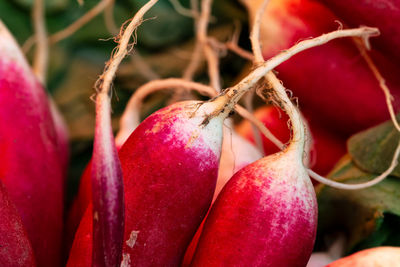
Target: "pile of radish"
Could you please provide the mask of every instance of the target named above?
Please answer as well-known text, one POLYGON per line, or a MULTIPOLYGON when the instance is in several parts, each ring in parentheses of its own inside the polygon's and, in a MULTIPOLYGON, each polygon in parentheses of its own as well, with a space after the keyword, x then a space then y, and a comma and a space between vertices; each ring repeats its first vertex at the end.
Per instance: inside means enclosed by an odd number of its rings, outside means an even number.
MULTIPOLYGON (((391 175, 398 176, 398 158, 400 153, 399 126, 395 113, 400 101, 400 65, 391 59, 400 57, 397 50, 399 26, 389 22, 386 10, 396 18, 400 13, 395 0, 359 1, 348 5, 345 1, 311 0, 239 0, 249 15, 251 52, 238 46, 237 37, 226 43, 209 36, 208 25, 216 19, 212 13, 212 0, 193 0, 190 7, 184 7, 176 0, 169 0, 176 10, 194 18, 196 38, 190 61, 181 78, 154 79, 136 89, 125 108, 115 137, 112 126, 113 82, 123 61, 141 40, 135 35, 147 18, 146 13, 162 0, 145 1, 131 19, 122 24, 119 31, 112 29, 116 46, 94 85, 95 125, 92 157, 80 179, 79 190, 70 207, 64 208, 64 198, 69 154, 68 133, 64 120, 51 96, 45 93, 49 44, 67 37, 102 11, 113 12, 114 1, 102 0, 82 19, 59 34, 47 36, 43 0, 34 0, 32 17, 35 31, 32 68, 6 26, 0 22, 0 266, 288 266, 400 266, 400 249, 381 242, 374 248, 343 257, 355 251, 343 230, 335 242, 324 242, 326 237, 320 233, 316 245, 319 217, 319 204, 318 193, 323 195, 325 186, 343 190, 362 190, 371 188, 391 175), (372 174, 349 159, 357 175, 370 178, 351 183, 340 179, 341 172, 347 175, 346 141, 355 133, 389 120, 393 129, 395 145, 383 172, 372 174), (220 50, 229 51, 253 63, 236 81, 228 86, 222 82, 219 62, 220 50), (143 103, 151 93, 168 90, 173 93, 167 105, 140 121, 143 103), (206 63, 208 85, 194 80, 203 59, 206 63), (235 113, 244 118, 239 124, 235 119, 235 113), (200 100, 196 96, 201 95, 209 100, 200 100)), ((366 146, 365 153, 373 153, 366 146)))

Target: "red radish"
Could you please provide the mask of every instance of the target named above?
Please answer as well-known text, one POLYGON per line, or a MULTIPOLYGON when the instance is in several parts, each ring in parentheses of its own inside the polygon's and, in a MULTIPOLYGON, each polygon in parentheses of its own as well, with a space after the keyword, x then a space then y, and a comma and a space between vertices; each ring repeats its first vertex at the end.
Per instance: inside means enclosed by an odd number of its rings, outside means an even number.
POLYGON ((60 158, 60 161, 62 165, 62 172, 66 178, 69 161, 69 138, 67 126, 65 121, 53 100, 53 99, 49 98, 50 108, 55 127, 56 134, 57 138, 57 142, 58 154, 60 158))
POLYGON ((20 217, 17 212, 16 208, 9 198, 7 192, 0 180, 0 253, 0 266, 31 267, 36 266, 33 251, 20 217))
MULTIPOLYGON (((254 116, 262 122, 283 144, 287 143, 290 139, 290 131, 288 127, 288 116, 283 111, 278 108, 271 106, 265 106, 255 110, 254 116)), ((236 127, 237 132, 242 136, 253 143, 255 143, 252 130, 251 125, 248 121, 244 121, 236 127)), ((273 143, 270 140, 263 136, 262 141, 265 154, 266 155, 272 154, 280 151, 280 149, 273 143)))
POLYGON ((316 229, 317 212, 315 194, 310 180, 303 167, 301 158, 292 146, 285 151, 257 161, 241 170, 231 178, 216 200, 208 216, 194 257, 193 266, 219 266, 223 264, 235 266, 305 266, 312 251, 315 237, 316 229))
POLYGON ((76 231, 85 212, 88 206, 92 199, 91 180, 91 162, 89 162, 84 171, 80 179, 78 194, 73 201, 69 210, 67 214, 67 218, 65 228, 65 248, 68 253, 72 245, 76 231))
MULTIPOLYGON (((389 115, 384 96, 375 78, 351 40, 337 40, 324 46, 315 48, 295 56, 290 60, 276 67, 280 78, 299 100, 302 113, 313 122, 323 125, 338 134, 348 135, 389 119, 389 115), (353 105, 357 101, 357 108, 353 105)), ((319 35, 337 28, 339 24, 335 22, 338 18, 328 9, 320 3, 309 0, 271 0, 265 12, 261 26, 261 41, 265 58, 268 58, 306 38, 319 35)), ((382 57, 382 70, 395 99, 395 107, 400 105, 400 79, 394 75, 399 72, 398 68, 382 57)), ((261 1, 241 0, 246 4, 250 17, 254 17, 261 1)))
MULTIPOLYGON (((224 134, 221 157, 218 173, 217 185, 214 195, 214 199, 228 180, 236 171, 262 157, 261 153, 250 143, 235 133, 227 120, 224 124, 223 133, 224 134)), ((156 90, 162 90, 172 86, 181 84, 183 80, 175 79, 153 81, 142 87, 139 87, 128 103, 120 122, 120 130, 116 137, 117 150, 126 140, 133 131, 140 123, 139 116, 142 103, 145 97, 156 90), (154 86, 156 83, 160 87, 154 86)), ((74 234, 85 211, 91 200, 90 171, 90 167, 91 163, 89 163, 82 176, 77 197, 73 203, 68 217, 67 228, 67 244, 72 244, 72 239, 74 234)), ((188 86, 186 89, 194 90, 197 86, 190 87, 197 84, 190 82, 186 82, 188 86)), ((207 89, 214 95, 212 87, 207 89)), ((204 93, 206 90, 199 90, 204 93)), ((205 88, 208 86, 200 86, 205 88)))
MULTIPOLYGON (((99 84, 96 100, 96 123, 93 154, 91 165, 92 195, 93 213, 93 261, 92 266, 116 266, 121 262, 123 237, 124 231, 124 201, 122 175, 121 167, 113 137, 111 122, 111 100, 106 89, 106 84, 99 84)), ((107 70, 103 76, 107 77, 107 70)))
MULTIPOLYGON (((216 181, 222 135, 222 122, 227 113, 222 114, 204 122, 206 112, 214 109, 216 103, 210 102, 199 106, 200 102, 181 102, 160 110, 146 119, 134 132, 121 148, 119 154, 123 169, 126 206, 124 257, 129 258, 136 265, 151 264, 160 266, 179 265, 186 247, 205 214, 211 201, 216 181)), ((74 259, 75 247, 80 247, 80 253, 85 249, 91 249, 91 242, 85 244, 84 248, 76 241, 72 247, 70 259, 74 259)), ((91 234, 91 228, 85 228, 81 225, 76 235, 76 240, 80 238, 91 234)), ((69 266, 74 266, 77 262, 69 260, 69 266)))
POLYGON ((92 194, 92 220, 93 222, 91 230, 92 236, 92 261, 91 266, 117 266, 121 263, 123 242, 125 226, 125 219, 124 188, 122 178, 122 173, 121 164, 118 156, 111 125, 111 85, 119 65, 133 45, 129 45, 131 37, 136 28, 142 23, 144 15, 158 0, 150 0, 140 9, 127 25, 123 25, 118 35, 115 40, 118 45, 113 51, 110 59, 105 65, 103 73, 95 83, 96 95, 96 122, 92 163, 91 168, 92 194))
MULTIPOLYGON (((328 131, 318 125, 310 124, 310 128, 312 141, 310 158, 311 162, 309 166, 311 168, 316 172, 324 175, 328 173, 336 163, 346 152, 346 148, 345 139, 335 135, 328 131)), ((268 129, 284 143, 288 143, 290 136, 290 132, 287 126, 288 118, 286 114, 277 108, 270 106, 266 106, 258 109, 254 112, 255 117, 264 123, 268 129)), ((254 143, 252 131, 249 121, 243 121, 237 128, 238 133, 254 143)), ((264 149, 267 155, 280 151, 275 144, 263 136, 262 138, 264 149)))
POLYGON ((325 266, 327 267, 372 267, 385 266, 396 267, 400 266, 400 247, 375 247, 377 248, 372 248, 360 251, 351 255, 338 260, 325 266))
POLYGON ((0 21, 0 107, 0 147, 2 152, 0 156, 0 178, 7 190, 11 199, 16 206, 33 248, 38 265, 43 266, 58 266, 60 262, 61 238, 63 214, 63 175, 57 147, 57 137, 47 97, 42 87, 36 79, 13 38, 4 25, 0 21))
POLYGON ((327 6, 331 9, 350 26, 368 25, 372 25, 379 28, 382 34, 380 37, 372 41, 374 47, 378 48, 389 57, 394 57, 400 60, 400 53, 398 49, 400 45, 400 29, 397 23, 392 23, 395 21, 400 21, 400 10, 399 1, 395 0, 380 0, 368 1, 320 0, 319 1, 327 6))
MULTIPOLYGON (((335 38, 350 36, 361 36, 365 38, 378 33, 377 29, 365 27, 358 29, 338 31, 310 40, 304 41, 282 54, 262 64, 236 85, 228 89, 209 102, 181 102, 160 110, 143 121, 124 144, 119 152, 124 177, 124 190, 126 202, 125 211, 125 237, 123 257, 123 263, 131 262, 135 265, 149 265, 166 266, 179 264, 186 247, 208 209, 215 187, 222 135, 222 123, 239 99, 265 75, 275 67, 295 54, 313 46, 323 44, 335 38)), ((72 248, 70 266, 74 266, 78 260, 87 262, 87 259, 80 259, 73 254, 80 247, 80 255, 87 255, 91 248, 90 236, 92 231, 87 224, 81 224, 72 248), (79 244, 83 240, 87 241, 83 244, 79 244)), ((296 165, 295 157, 302 167, 302 143, 298 146, 290 146, 285 155, 296 165)), ((304 182, 300 179, 299 188, 313 189, 309 179, 304 182)), ((315 196, 306 191, 303 193, 311 198, 305 200, 315 203, 315 196)), ((304 207, 312 210, 311 214, 302 214, 306 216, 315 214, 315 206, 309 205, 304 207)), ((310 216, 308 222, 304 222, 304 226, 309 224, 315 226, 314 218, 310 216)), ((303 167, 300 172, 300 178, 306 173, 303 167)), ((290 195, 295 197, 302 192, 290 195)), ((299 137, 299 133, 293 136, 299 137)), ((92 212, 85 215, 90 216, 92 212)))
POLYGON ((279 80, 270 72, 266 77, 276 91, 277 99, 285 108, 290 116, 293 127, 293 136, 290 144, 284 151, 266 157, 247 166, 234 175, 225 186, 217 198, 208 215, 192 262, 192 266, 219 266, 223 265, 242 266, 305 266, 311 254, 315 240, 317 221, 317 205, 314 189, 303 165, 303 156, 305 141, 305 133, 300 114, 290 102, 279 80))
MULTIPOLYGON (((70 252, 70 255, 68 259, 67 267, 87 267, 92 266, 92 242, 93 238, 90 230, 90 233, 84 234, 77 232, 74 242, 74 244, 70 252)), ((83 218, 80 222, 79 227, 80 231, 93 228, 93 222, 91 214, 92 214, 92 207, 90 204, 89 206, 84 214, 83 218)), ((124 267, 123 265, 120 266, 124 267)))
MULTIPOLYGON (((279 79, 270 71, 261 73, 256 70, 250 77, 256 72, 263 75, 271 87, 275 100, 288 114, 291 122, 293 133, 290 144, 284 151, 265 157, 242 169, 232 177, 220 193, 207 218, 192 262, 192 266, 220 266, 224 265, 241 266, 305 266, 311 254, 315 239, 317 223, 317 206, 315 193, 311 181, 303 164, 305 144, 305 127, 300 113, 291 102, 279 79)), ((256 17, 251 39, 256 62, 263 65, 268 63, 263 63, 258 38, 260 19, 262 12, 268 1, 264 1, 256 17)), ((309 41, 305 41, 281 54, 288 55, 309 41)), ((245 78, 237 88, 245 87, 243 81, 250 82, 245 78)))

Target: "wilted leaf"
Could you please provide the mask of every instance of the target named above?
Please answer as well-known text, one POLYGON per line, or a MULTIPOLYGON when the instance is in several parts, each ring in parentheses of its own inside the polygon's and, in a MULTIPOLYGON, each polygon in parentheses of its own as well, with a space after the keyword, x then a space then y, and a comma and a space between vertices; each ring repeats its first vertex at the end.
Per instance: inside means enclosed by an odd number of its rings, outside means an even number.
MULTIPOLYGON (((337 232, 344 232, 348 239, 346 250, 352 252, 366 248, 384 245, 400 246, 400 182, 397 178, 389 177, 380 183, 370 188, 359 190, 339 190, 327 186, 321 185, 317 188, 319 211, 318 235, 320 240, 322 236, 337 232)), ((360 183, 372 179, 375 175, 364 172, 356 167, 351 160, 350 156, 346 155, 329 175, 333 179, 345 183, 360 183)))
MULTIPOLYGON (((348 142, 348 150, 356 165, 363 170, 372 173, 381 173, 388 169, 399 141, 400 134, 394 127, 392 122, 388 121, 375 127, 363 131, 351 137, 348 142)), ((392 173, 393 176, 400 177, 400 166, 399 164, 392 173)), ((399 120, 400 115, 396 116, 399 120)))

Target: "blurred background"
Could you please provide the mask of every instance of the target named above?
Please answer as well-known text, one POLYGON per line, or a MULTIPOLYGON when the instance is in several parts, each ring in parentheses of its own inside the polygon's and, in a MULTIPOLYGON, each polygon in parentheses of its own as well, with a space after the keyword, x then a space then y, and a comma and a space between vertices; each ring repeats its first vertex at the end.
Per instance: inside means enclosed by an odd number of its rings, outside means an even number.
MULTIPOLYGON (((68 125, 69 130, 71 155, 68 177, 66 205, 69 205, 78 188, 80 176, 91 157, 95 122, 94 102, 90 99, 94 92, 93 85, 103 70, 105 62, 110 58, 111 52, 116 45, 112 38, 121 25, 133 16, 138 9, 148 1, 142 0, 116 1, 114 8, 114 25, 108 21, 104 11, 69 37, 51 46, 47 82, 47 90, 53 97, 68 125)), ((189 61, 194 48, 194 19, 178 13, 169 0, 161 0, 145 16, 146 20, 137 30, 137 43, 129 57, 124 60, 118 71, 113 85, 115 96, 113 100, 113 127, 116 132, 118 128, 119 118, 125 107, 126 103, 134 90, 151 79, 170 77, 181 77, 189 61)), ((238 1, 218 0, 213 3, 213 16, 209 26, 209 35, 216 37, 221 41, 228 41, 238 24, 242 27, 239 43, 242 47, 249 49, 247 13, 238 1)), ((0 17, 24 49, 29 61, 32 57, 34 46, 28 48, 26 41, 33 35, 31 16, 33 0, 2 0, 0 4, 0 17)), ((83 15, 97 4, 99 0, 85 0, 81 6, 76 0, 46 0, 46 22, 49 35, 64 29, 83 15)), ((233 54, 227 52, 221 59, 221 71, 223 86, 229 86, 245 67, 249 67, 248 62, 233 54)), ((147 99, 143 109, 143 118, 164 105, 173 92, 169 91, 153 94, 147 99)), ((195 80, 207 82, 207 74, 204 63, 196 74, 195 80)), ((183 6, 189 7, 190 0, 180 1, 183 6)))

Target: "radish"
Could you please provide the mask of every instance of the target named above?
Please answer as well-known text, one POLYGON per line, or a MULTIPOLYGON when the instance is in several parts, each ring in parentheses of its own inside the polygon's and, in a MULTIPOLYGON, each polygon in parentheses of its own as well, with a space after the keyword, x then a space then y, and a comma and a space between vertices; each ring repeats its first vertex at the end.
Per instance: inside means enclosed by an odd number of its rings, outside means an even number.
MULTIPOLYGON (((159 265, 177 265, 183 256, 184 250, 205 214, 211 201, 216 181, 222 134, 222 121, 226 113, 213 118, 203 127, 199 127, 204 121, 204 114, 216 105, 212 102, 199 106, 200 102, 183 102, 168 107, 154 114, 141 123, 119 151, 124 177, 125 198, 127 205, 126 209, 124 253, 125 257, 129 257, 136 265, 150 264, 159 265)), ((81 225, 75 237, 91 235, 91 228, 85 229, 81 225)), ((83 246, 75 241, 70 256, 74 259, 74 247, 83 246)), ((68 266, 75 266, 75 263, 70 261, 68 266)), ((92 243, 87 243, 89 249, 92 243)))
POLYGON ((360 251, 351 255, 338 260, 325 266, 327 267, 366 267, 387 266, 396 267, 400 266, 400 247, 375 247, 377 248, 372 248, 360 251))
MULTIPOLYGON (((191 266, 220 266, 224 264, 234 266, 305 266, 311 254, 315 240, 317 221, 317 206, 315 194, 311 181, 303 165, 303 154, 305 142, 305 133, 300 114, 290 102, 278 79, 275 80, 274 88, 282 88, 276 91, 278 101, 282 103, 290 116, 293 127, 293 136, 290 144, 284 151, 266 157, 247 166, 234 175, 224 187, 213 206, 207 218, 191 266)), ((268 80, 273 80, 268 73, 268 80)))
POLYGON ((66 179, 69 162, 69 138, 68 129, 65 121, 57 107, 52 98, 49 98, 50 108, 50 109, 54 123, 56 135, 57 137, 57 143, 58 153, 60 160, 62 168, 62 172, 64 175, 65 179, 66 179))
MULTIPOLYGON (((300 107, 304 115, 314 124, 316 123, 323 126, 339 135, 347 137, 351 134, 389 119, 385 99, 375 78, 357 49, 350 40, 337 40, 329 44, 310 50, 296 56, 290 60, 277 67, 280 77, 299 100, 300 107), (357 108, 353 107, 356 100, 357 108), (312 77, 307 80, 303 77, 312 77)), ((261 27, 261 40, 264 58, 268 59, 279 52, 295 44, 300 40, 321 34, 337 28, 339 24, 335 22, 338 18, 327 8, 318 2, 309 0, 271 0, 266 10, 261 27)), ((400 105, 400 79, 395 74, 400 72, 398 67, 379 55, 375 55, 380 58, 382 70, 395 99, 395 107, 400 105)), ((249 12, 250 18, 254 17, 261 1, 242 0, 249 12)))
MULTIPOLYGON (((327 174, 341 157, 346 153, 345 139, 335 135, 318 125, 311 124, 310 127, 312 142, 311 147, 310 163, 309 167, 318 173, 327 174)), ((266 106, 258 109, 254 112, 255 117, 262 121, 266 126, 269 129, 284 143, 288 142, 290 137, 290 132, 287 126, 288 116, 277 108, 270 106, 266 106)), ((252 132, 249 122, 243 121, 237 128, 238 133, 254 143, 252 132)), ((277 152, 280 149, 268 139, 264 136, 262 140, 265 153, 267 155, 277 152)))
MULTIPOLYGON (((291 102, 283 86, 273 73, 269 71, 263 73, 274 94, 275 100, 288 113, 292 126, 293 134, 290 144, 284 151, 268 156, 249 165, 241 170, 232 177, 223 189, 211 209, 206 221, 191 266, 219 266, 223 265, 242 266, 305 266, 311 254, 315 239, 317 223, 317 206, 315 193, 311 182, 303 163, 305 144, 305 126, 299 112, 291 102)), ((262 15, 268 1, 264 1, 255 18, 251 38, 254 53, 255 63, 264 65, 259 44, 259 28, 262 15)), ((294 50, 296 46, 282 53, 287 54, 294 50)))
POLYGON ((259 160, 241 170, 231 178, 216 200, 207 218, 192 264, 194 266, 220 266, 224 264, 235 266, 305 266, 312 251, 316 232, 317 212, 315 194, 310 180, 302 164, 300 152, 292 145, 285 151, 259 160))
POLYGON ((400 29, 396 23, 392 21, 400 21, 400 13, 399 2, 395 0, 356 1, 329 0, 318 0, 331 9, 350 26, 366 25, 366 24, 378 27, 382 33, 381 37, 376 39, 371 43, 383 53, 387 55, 389 58, 394 57, 398 60, 400 59, 400 52, 397 50, 400 45, 400 29))
POLYGON ((0 147, 2 152, 0 156, 0 178, 6 188, 11 199, 15 204, 33 248, 38 265, 43 266, 58 266, 60 262, 61 238, 63 214, 63 185, 64 181, 60 159, 57 147, 57 138, 48 100, 42 87, 36 79, 13 38, 4 25, 0 21, 0 102, 1 106, 0 113, 0 147))
POLYGON ((12 266, 31 267, 36 266, 33 251, 20 217, 17 212, 16 208, 9 198, 7 192, 0 180, 0 253, 0 266, 12 266))
MULTIPOLYGON (((214 195, 214 199, 228 180, 236 171, 262 157, 261 153, 250 143, 235 133, 231 128, 228 121, 226 121, 223 128, 224 141, 222 147, 221 159, 218 171, 218 176, 216 188, 214 195)), ((129 101, 120 122, 120 129, 116 137, 115 142, 118 150, 129 136, 140 123, 139 116, 143 100, 151 93, 157 90, 163 90, 175 86, 182 86, 183 80, 179 79, 166 79, 164 80, 156 80, 149 83, 142 87, 138 88, 129 101)), ((67 247, 69 248, 76 230, 83 215, 91 200, 90 172, 91 164, 90 162, 82 175, 78 194, 72 205, 68 218, 67 225, 67 247)), ((188 85, 184 89, 196 90, 204 94, 215 95, 214 90, 210 87, 199 85, 193 82, 184 82, 188 85)))
MULTIPOLYGON (((175 104, 156 112, 141 123, 124 144, 119 152, 123 173, 125 200, 125 229, 123 259, 122 264, 167 266, 180 264, 185 249, 209 207, 215 186, 222 136, 222 122, 233 108, 237 101, 269 71, 288 58, 310 47, 323 44, 337 37, 356 36, 368 37, 378 33, 376 29, 366 27, 361 29, 338 31, 300 43, 291 49, 261 65, 236 85, 228 89, 212 100, 207 102, 188 101, 175 104)), ((87 259, 79 259, 75 254, 87 255, 91 248, 90 238, 92 231, 89 224, 80 224, 71 252, 69 265, 73 266, 78 261, 87 262, 87 259)), ((295 160, 301 153, 298 148, 288 150, 288 158, 295 160)), ((83 218, 84 222, 93 213, 88 212, 83 218)), ((316 201, 312 194, 311 201, 316 201)), ((302 167, 302 159, 298 159, 302 167)))

